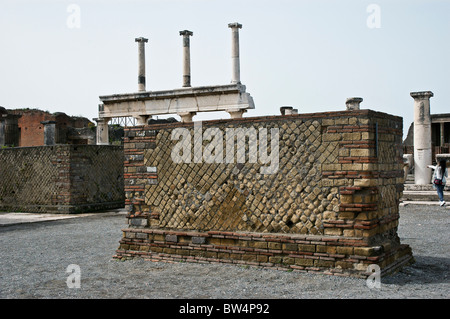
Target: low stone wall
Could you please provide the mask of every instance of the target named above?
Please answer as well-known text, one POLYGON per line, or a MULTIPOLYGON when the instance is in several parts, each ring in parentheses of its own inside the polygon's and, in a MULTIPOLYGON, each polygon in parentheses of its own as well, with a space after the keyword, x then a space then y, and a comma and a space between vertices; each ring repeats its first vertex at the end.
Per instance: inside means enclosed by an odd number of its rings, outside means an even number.
POLYGON ((410 247, 401 244, 397 235, 399 202, 403 189, 402 118, 368 110, 350 111, 249 118, 209 121, 200 124, 184 123, 159 124, 129 128, 125 132, 124 148, 125 156, 125 192, 129 227, 124 230, 115 258, 132 258, 138 256, 153 260, 180 260, 196 262, 224 262, 330 273, 342 275, 367 276, 367 269, 370 264, 380 265, 383 275, 413 260, 410 247), (230 131, 237 134, 233 154, 228 157, 227 135, 230 131), (245 161, 238 159, 239 150, 245 150, 245 161), (278 158, 269 157, 278 149, 278 158), (202 145, 200 154, 194 144, 202 145), (173 153, 184 156, 180 161, 173 153), (248 136, 239 135, 239 128, 248 136))
POLYGON ((78 213, 123 207, 124 203, 123 158, 123 148, 118 146, 74 145, 55 145, 34 147, 10 148, 0 150, 0 211, 47 213, 78 213))

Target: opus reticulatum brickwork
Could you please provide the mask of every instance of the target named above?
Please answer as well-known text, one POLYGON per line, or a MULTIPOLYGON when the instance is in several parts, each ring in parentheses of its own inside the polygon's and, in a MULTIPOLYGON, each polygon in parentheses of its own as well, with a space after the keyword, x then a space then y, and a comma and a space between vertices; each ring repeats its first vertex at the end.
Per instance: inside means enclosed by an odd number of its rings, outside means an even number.
POLYGON ((126 129, 124 141, 125 164, 125 203, 128 210, 128 226, 125 230, 114 258, 125 259, 140 257, 155 261, 216 262, 364 277, 369 275, 368 266, 374 264, 380 266, 382 275, 392 272, 413 261, 410 247, 400 243, 397 233, 399 214, 399 200, 403 192, 402 118, 369 110, 350 111, 244 118, 203 122, 199 128, 198 123, 175 123, 145 125, 126 129), (227 155, 227 132, 238 129, 259 134, 233 137, 235 155, 227 155), (183 149, 184 161, 174 161, 174 148, 183 149), (238 161, 239 146, 245 150, 245 161, 238 161), (189 138, 182 138, 173 131, 189 132, 189 138), (214 160, 206 160, 205 153, 214 154, 214 160), (275 169, 268 173, 261 172, 270 165, 275 169), (196 152, 195 143, 200 143, 200 157, 196 152), (276 150, 278 157, 270 157, 276 150))
POLYGON ((24 147, 0 149, 0 211, 43 213, 79 213, 124 207, 124 198, 123 189, 124 185, 123 174, 123 150, 122 146, 68 145, 60 144, 49 146, 24 147))

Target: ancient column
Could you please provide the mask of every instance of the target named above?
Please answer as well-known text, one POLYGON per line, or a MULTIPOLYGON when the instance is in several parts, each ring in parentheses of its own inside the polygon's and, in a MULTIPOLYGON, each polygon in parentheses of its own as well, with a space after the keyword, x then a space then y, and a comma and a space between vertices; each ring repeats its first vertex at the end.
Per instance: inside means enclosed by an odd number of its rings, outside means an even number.
POLYGON ((189 37, 193 35, 193 32, 186 30, 178 32, 183 36, 183 87, 191 87, 191 77, 190 58, 190 39, 189 37))
POLYGON ((109 145, 109 140, 108 123, 110 119, 108 118, 95 118, 97 119, 93 119, 97 122, 97 133, 96 135, 97 145, 109 145))
POLYGON ((443 147, 445 143, 445 136, 444 131, 445 127, 444 124, 446 123, 442 122, 440 124, 440 146, 443 147))
POLYGON ((44 125, 44 145, 55 145, 56 143, 56 121, 43 121, 40 123, 44 125))
POLYGON ((227 26, 232 29, 232 44, 231 48, 232 54, 232 78, 231 82, 232 84, 236 84, 241 83, 240 78, 240 67, 239 46, 239 31, 242 27, 242 25, 238 23, 231 23, 227 26))
POLYGON ((135 42, 138 42, 138 91, 141 92, 146 91, 146 85, 145 64, 145 45, 148 41, 148 39, 141 37, 135 39, 135 42))
POLYGON ((360 110, 360 104, 363 100, 363 98, 357 97, 353 97, 351 98, 347 98, 346 103, 346 109, 349 110, 360 110))
POLYGON ((422 185, 430 184, 432 171, 428 166, 432 164, 432 153, 431 130, 430 99, 430 97, 433 97, 433 93, 429 91, 423 92, 411 92, 410 94, 414 99, 414 164, 415 184, 422 185))

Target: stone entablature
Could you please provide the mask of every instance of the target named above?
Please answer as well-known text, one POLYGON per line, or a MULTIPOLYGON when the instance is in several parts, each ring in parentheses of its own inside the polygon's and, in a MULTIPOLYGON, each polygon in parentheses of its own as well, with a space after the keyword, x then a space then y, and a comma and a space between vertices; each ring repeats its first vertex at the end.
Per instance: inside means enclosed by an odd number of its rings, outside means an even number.
POLYGON ((141 117, 145 117, 149 118, 154 115, 177 114, 181 116, 190 115, 190 120, 192 119, 192 115, 198 112, 219 111, 226 111, 230 113, 241 113, 248 109, 255 109, 253 100, 249 93, 245 92, 246 86, 239 84, 229 84, 227 85, 195 87, 191 87, 169 90, 121 94, 106 96, 99 96, 102 103, 99 110, 99 118, 106 118, 132 116, 137 118, 141 117))

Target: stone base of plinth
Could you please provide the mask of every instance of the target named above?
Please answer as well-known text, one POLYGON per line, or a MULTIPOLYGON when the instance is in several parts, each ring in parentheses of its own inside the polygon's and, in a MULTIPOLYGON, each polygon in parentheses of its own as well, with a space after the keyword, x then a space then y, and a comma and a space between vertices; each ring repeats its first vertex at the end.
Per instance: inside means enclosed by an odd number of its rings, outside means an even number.
POLYGON ((125 260, 139 257, 150 261, 163 262, 221 263, 252 266, 265 268, 306 272, 321 273, 332 275, 366 278, 372 274, 368 267, 372 265, 378 265, 381 270, 381 276, 395 272, 404 266, 414 262, 411 250, 408 245, 393 245, 387 242, 378 246, 371 246, 362 238, 351 237, 315 236, 259 233, 211 231, 207 232, 189 232, 140 228, 128 228, 123 230, 124 235, 114 258, 125 260))

